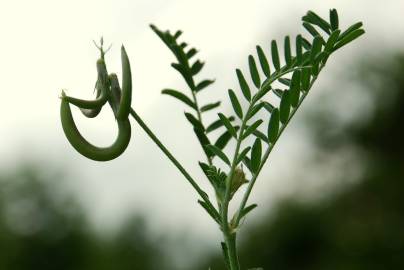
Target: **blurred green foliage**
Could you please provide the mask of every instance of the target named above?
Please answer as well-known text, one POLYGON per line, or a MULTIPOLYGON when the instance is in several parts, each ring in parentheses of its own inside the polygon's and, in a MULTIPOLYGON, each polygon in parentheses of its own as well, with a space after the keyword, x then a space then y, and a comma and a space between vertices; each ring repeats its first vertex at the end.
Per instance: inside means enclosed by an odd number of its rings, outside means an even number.
POLYGON ((161 249, 148 237, 145 221, 140 217, 133 217, 114 237, 102 237, 98 235, 91 229, 81 208, 66 194, 60 190, 60 181, 67 180, 56 174, 55 175, 43 174, 40 167, 27 166, 18 171, 7 175, 3 173, 0 178, 0 269, 8 270, 49 269, 68 270, 95 269, 99 270, 116 269, 160 269, 163 262, 161 249), (156 255, 161 260, 156 260, 156 255))
MULTIPOLYGON (((360 155, 360 163, 351 165, 362 167, 360 181, 320 202, 302 203, 289 199, 279 204, 276 211, 255 226, 247 228, 246 237, 239 242, 243 269, 260 266, 266 269, 308 269, 312 270, 323 269, 367 269, 404 269, 404 146, 403 142, 404 134, 404 56, 395 56, 392 61, 380 60, 366 63, 356 78, 371 98, 374 108, 363 123, 352 123, 337 127, 327 113, 318 113, 311 121, 310 127, 320 152, 333 153, 346 146, 353 147, 360 155)), ((0 269, 10 270, 53 269, 63 270, 98 269, 176 269, 161 247, 162 239, 154 240, 149 236, 146 221, 141 217, 133 217, 112 237, 103 237, 95 233, 87 222, 85 213, 73 199, 63 192, 59 182, 68 181, 63 175, 44 173, 44 169, 36 166, 24 166, 15 173, 0 172, 0 269)), ((192 269, 206 270, 210 266, 212 270, 224 269, 219 252, 211 258, 203 257, 192 269)), ((347 176, 343 170, 335 173, 336 181, 343 181, 347 176)), ((321 154, 312 161, 321 164, 321 154)), ((178 243, 172 243, 173 250, 178 243)))

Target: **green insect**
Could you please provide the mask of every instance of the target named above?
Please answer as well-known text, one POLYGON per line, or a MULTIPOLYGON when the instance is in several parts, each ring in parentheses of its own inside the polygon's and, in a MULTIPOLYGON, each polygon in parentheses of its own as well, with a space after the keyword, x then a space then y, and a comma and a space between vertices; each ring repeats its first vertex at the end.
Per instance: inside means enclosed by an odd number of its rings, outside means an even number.
POLYGON ((105 63, 103 58, 105 54, 101 45, 99 48, 101 52, 101 58, 97 62, 98 79, 96 84, 97 96, 95 100, 83 100, 67 96, 64 91, 62 91, 60 112, 62 127, 67 138, 70 143, 79 153, 88 158, 97 161, 108 161, 116 158, 124 152, 129 143, 131 135, 131 128, 129 120, 129 115, 131 108, 131 97, 132 89, 130 65, 128 57, 123 45, 121 49, 122 65, 123 74, 122 78, 123 89, 121 90, 117 76, 113 74, 108 75, 105 63), (118 126, 118 135, 114 143, 108 147, 97 147, 86 140, 79 131, 74 121, 70 107, 70 103, 78 107, 86 117, 92 118, 97 116, 107 101, 110 105, 114 113, 118 126))
MULTIPOLYGON (((92 109, 88 109, 80 108, 80 110, 83 114, 85 116, 88 118, 95 118, 101 112, 102 106, 100 106, 100 107, 92 109)), ((95 86, 96 94, 96 98, 99 98, 101 94, 101 87, 99 82, 98 79, 95 86)))
POLYGON ((97 62, 97 71, 98 73, 97 88, 100 87, 100 95, 94 100, 84 100, 64 95, 64 99, 70 103, 82 109, 98 109, 104 105, 107 101, 109 97, 108 85, 109 85, 108 79, 108 75, 106 67, 105 62, 103 59, 98 59, 97 62))

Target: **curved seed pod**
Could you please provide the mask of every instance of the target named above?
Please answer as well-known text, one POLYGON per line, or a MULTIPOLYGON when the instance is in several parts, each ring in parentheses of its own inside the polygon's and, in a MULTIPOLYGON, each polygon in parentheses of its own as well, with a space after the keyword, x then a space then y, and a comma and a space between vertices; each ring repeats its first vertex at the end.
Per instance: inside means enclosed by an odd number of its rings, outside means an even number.
POLYGON ((62 126, 65 134, 67 138, 70 143, 79 153, 88 158, 97 161, 108 161, 116 158, 124 152, 128 145, 130 140, 131 134, 131 128, 130 123, 128 118, 122 120, 118 119, 118 129, 119 129, 117 138, 111 146, 107 147, 99 147, 95 146, 90 143, 82 136, 77 128, 73 119, 69 103, 66 98, 62 96, 61 107, 60 111, 61 117, 62 126))
POLYGON ((80 110, 84 116, 86 116, 88 118, 95 118, 101 111, 102 107, 98 107, 100 108, 90 109, 86 109, 80 108, 80 110))
POLYGON ((107 101, 109 96, 108 85, 109 85, 108 80, 108 75, 105 63, 103 59, 98 59, 97 62, 98 81, 101 89, 100 92, 101 92, 99 96, 94 100, 84 100, 67 96, 64 93, 63 99, 76 106, 83 109, 98 109, 102 107, 107 101))
POLYGON ((116 114, 116 118, 119 119, 124 119, 128 118, 130 111, 131 107, 132 93, 132 82, 130 64, 127 54, 123 45, 122 44, 121 50, 122 72, 122 92, 117 113, 116 114))
POLYGON ((111 93, 111 95, 108 101, 114 113, 115 117, 117 117, 118 110, 121 98, 121 89, 120 87, 118 78, 116 74, 115 73, 111 73, 108 77, 109 78, 111 93))
MULTIPOLYGON (((86 109, 80 108, 80 110, 84 116, 85 116, 88 118, 94 118, 101 112, 102 106, 98 107, 100 108, 88 109, 86 109)), ((96 88, 96 97, 98 98, 101 94, 101 87, 99 81, 97 80, 95 88, 96 88)))

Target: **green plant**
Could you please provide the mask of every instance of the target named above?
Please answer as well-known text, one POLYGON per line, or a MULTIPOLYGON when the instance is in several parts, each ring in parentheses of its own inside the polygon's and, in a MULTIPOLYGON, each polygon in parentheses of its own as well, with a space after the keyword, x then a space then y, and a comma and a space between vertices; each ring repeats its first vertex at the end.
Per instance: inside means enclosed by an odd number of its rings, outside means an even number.
POLYGON ((250 76, 255 90, 250 86, 241 70, 237 69, 236 73, 240 86, 241 96, 231 89, 228 90, 230 102, 234 110, 235 116, 218 113, 218 119, 207 125, 203 122, 202 115, 219 108, 221 104, 220 100, 201 106, 198 102, 198 93, 214 83, 214 79, 205 79, 197 82, 196 76, 205 65, 201 60, 193 60, 198 50, 189 47, 187 43, 178 41, 182 33, 178 31, 173 34, 168 31, 162 31, 151 24, 152 29, 173 53, 177 61, 171 64, 181 75, 190 89, 191 98, 181 91, 165 88, 161 93, 174 97, 189 106, 192 112, 186 112, 185 117, 190 122, 206 156, 206 161, 198 163, 215 191, 217 207, 197 183, 146 125, 138 114, 130 107, 131 97, 131 80, 129 60, 122 46, 123 90, 120 89, 116 75, 108 75, 104 60, 103 40, 100 44, 101 59, 97 63, 98 77, 96 85, 97 99, 92 102, 69 98, 62 92, 61 118, 64 131, 68 139, 75 149, 88 158, 101 161, 109 160, 117 157, 125 150, 130 136, 129 113, 164 153, 174 164, 195 189, 201 198, 198 202, 218 225, 222 232, 224 240, 221 244, 226 265, 229 270, 239 270, 240 266, 236 248, 236 237, 241 220, 258 205, 247 205, 248 199, 255 183, 275 144, 306 97, 331 54, 363 34, 362 23, 356 23, 343 32, 339 29, 338 12, 333 8, 328 22, 310 10, 302 19, 304 27, 310 35, 310 41, 301 35, 295 38, 295 49, 293 53, 290 36, 284 38, 284 60, 282 64, 276 40, 271 41, 271 50, 272 68, 261 46, 256 47, 258 59, 262 72, 258 70, 256 58, 250 54, 248 58, 250 76), (115 114, 120 131, 117 141, 110 148, 99 148, 92 145, 83 138, 78 131, 71 116, 69 102, 79 107, 87 117, 95 117, 107 100, 115 114), (237 210, 230 219, 228 209, 233 196, 243 184, 248 185, 237 210), (266 119, 258 119, 257 114, 261 109, 269 113, 267 128, 261 129, 266 119), (225 154, 225 148, 232 139, 236 145, 233 156, 225 154), (279 97, 279 105, 274 105, 266 100, 270 94, 279 97), (213 142, 211 131, 223 129, 222 134, 213 142), (243 97, 249 105, 244 109, 240 101, 243 97), (249 170, 245 173, 241 164, 249 170), (218 164, 217 158, 224 162, 218 164))

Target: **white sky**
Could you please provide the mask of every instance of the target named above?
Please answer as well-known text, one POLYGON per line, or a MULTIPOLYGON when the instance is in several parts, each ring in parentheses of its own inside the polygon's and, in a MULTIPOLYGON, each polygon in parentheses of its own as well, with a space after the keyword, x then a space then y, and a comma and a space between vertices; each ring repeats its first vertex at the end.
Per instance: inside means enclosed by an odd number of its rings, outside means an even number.
MULTIPOLYGON (((381 55, 386 48, 402 47, 404 32, 403 16, 404 2, 399 0, 373 1, 367 0, 313 1, 211 1, 166 1, 162 0, 150 1, 54 1, 8 1, 0 0, 0 73, 1 83, 0 116, 1 162, 3 167, 14 166, 32 157, 44 166, 61 165, 74 177, 66 184, 75 191, 90 210, 97 224, 112 225, 123 218, 128 210, 148 212, 156 230, 161 230, 161 226, 168 230, 185 232, 195 236, 203 234, 206 241, 219 237, 218 230, 196 203, 197 197, 189 185, 135 123, 133 130, 133 138, 125 154, 112 162, 98 163, 83 158, 68 144, 60 125, 58 96, 62 88, 68 89, 68 95, 90 98, 96 77, 95 62, 99 54, 91 42, 103 35, 106 43, 112 42, 113 46, 107 57, 108 69, 120 74, 119 45, 124 42, 131 61, 134 81, 133 106, 167 146, 197 179, 201 176, 197 163, 202 153, 183 115, 185 107, 169 97, 160 95, 161 89, 168 87, 184 89, 185 85, 170 65, 174 58, 148 26, 151 22, 163 29, 183 29, 183 39, 201 51, 199 57, 207 61, 201 77, 216 78, 216 84, 200 96, 206 102, 222 99, 228 112, 226 90, 237 87, 234 69, 239 66, 246 71, 248 54, 253 53, 258 43, 268 50, 270 40, 303 31, 299 19, 309 8, 324 16, 328 16, 328 10, 334 7, 338 9, 342 26, 362 20, 367 31, 366 36, 345 50, 341 50, 336 58, 329 63, 329 68, 319 81, 314 90, 332 81, 332 71, 344 68, 347 63, 365 55, 368 48, 378 48, 373 53, 381 55)), ((296 124, 291 126, 271 158, 270 171, 267 165, 251 199, 261 205, 257 212, 266 210, 273 199, 299 186, 296 181, 282 182, 277 178, 288 176, 287 163, 301 158, 310 145, 300 133, 302 129, 296 124)), ((103 111, 100 118, 89 120, 76 114, 81 131, 93 142, 106 145, 114 139, 116 128, 110 111, 103 111)), ((204 178, 201 185, 209 189, 204 178)))

